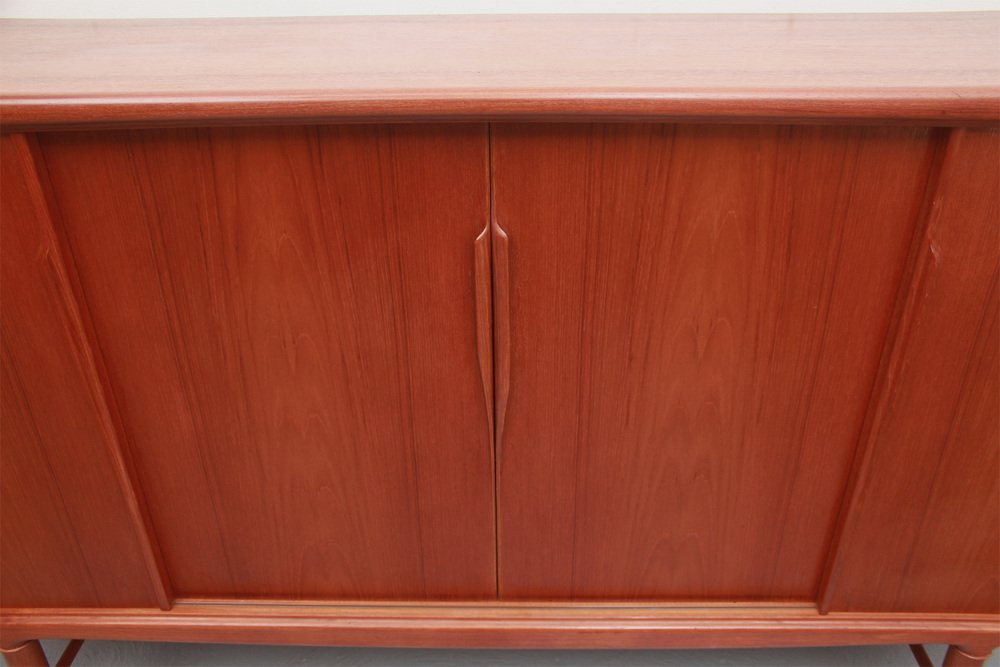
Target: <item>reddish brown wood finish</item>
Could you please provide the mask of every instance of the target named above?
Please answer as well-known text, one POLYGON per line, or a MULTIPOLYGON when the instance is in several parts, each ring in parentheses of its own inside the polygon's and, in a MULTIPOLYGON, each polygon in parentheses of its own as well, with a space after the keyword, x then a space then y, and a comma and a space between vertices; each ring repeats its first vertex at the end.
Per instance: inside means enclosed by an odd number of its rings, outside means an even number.
POLYGON ((84 641, 79 639, 74 639, 69 642, 57 661, 56 667, 71 667, 71 666, 83 645, 84 641))
POLYGON ((910 648, 918 667, 935 667, 926 650, 922 644, 911 644, 910 648))
POLYGON ((493 442, 494 421, 493 335, 492 272, 490 237, 490 229, 488 224, 476 239, 474 246, 476 304, 476 338, 479 367, 482 380, 483 394, 486 404, 491 446, 493 442))
POLYGON ((993 647, 977 646, 978 647, 953 645, 948 648, 942 667, 981 667, 989 657, 992 652, 993 647))
POLYGON ((388 17, 159 21, 7 21, 0 23, 0 102, 6 129, 96 123, 254 123, 282 121, 536 116, 577 120, 581 117, 737 119, 875 119, 879 122, 996 123, 1000 117, 1000 72, 995 55, 1000 13, 925 14, 558 16, 388 17))
POLYGON ((823 610, 937 611, 997 613, 1000 608, 1000 427, 1000 335, 998 331, 998 276, 1000 265, 1000 140, 997 131, 954 131, 943 159, 939 179, 933 186, 899 313, 899 321, 871 408, 852 492, 843 512, 843 526, 821 602, 823 610))
POLYGON ((999 13, 937 15, 473 17, 134 22, 0 22, 2 144, 2 382, 0 646, 39 664, 38 637, 415 646, 681 647, 937 642, 953 644, 947 664, 974 664, 1000 642, 1000 454, 1000 154, 996 130, 946 127, 1000 123, 999 13), (489 119, 587 120, 595 117, 688 124, 486 124, 489 119), (470 119, 479 124, 318 126, 314 122, 470 119), (10 131, 66 127, 87 130, 25 137, 10 131), (342 602, 415 599, 421 604, 342 602))
POLYGON ((509 237, 497 223, 495 216, 492 223, 494 288, 493 300, 494 312, 494 338, 495 342, 494 359, 495 407, 495 445, 496 458, 501 454, 501 449, 509 395, 510 359, 510 314, 509 237))
POLYGON ((425 598, 494 599, 495 585, 491 445, 477 352, 473 243, 489 220, 485 125, 461 126, 375 126, 45 135, 39 139, 67 247, 78 268, 83 300, 92 315, 173 582, 179 593, 240 597, 425 598))
POLYGON ((55 638, 73 635, 96 639, 160 641, 211 641, 241 643, 418 647, 595 648, 691 648, 910 643, 916 641, 982 646, 996 640, 998 625, 996 616, 973 615, 817 613, 811 605, 682 605, 660 606, 608 604, 470 604, 368 605, 318 604, 301 601, 277 601, 273 604, 227 604, 221 601, 181 602, 170 611, 89 609, 69 610, 6 610, 0 618, 0 632, 12 640, 24 637, 55 638))
POLYGON ((170 593, 155 564, 155 545, 148 540, 135 492, 126 478, 119 438, 72 292, 25 137, 9 135, 0 138, 1 174, 0 318, 2 322, 2 418, 0 422, 0 522, 3 532, 0 542, 0 603, 4 606, 168 606, 170 593))
POLYGON ((498 463, 500 597, 504 598, 723 599, 814 599, 933 154, 933 135, 919 129, 625 125, 588 126, 500 125, 493 128, 495 219, 510 235, 510 396, 498 463))
POLYGON ((9 667, 50 667, 47 658, 40 644, 37 640, 30 640, 15 648, 3 651, 3 658, 9 667))

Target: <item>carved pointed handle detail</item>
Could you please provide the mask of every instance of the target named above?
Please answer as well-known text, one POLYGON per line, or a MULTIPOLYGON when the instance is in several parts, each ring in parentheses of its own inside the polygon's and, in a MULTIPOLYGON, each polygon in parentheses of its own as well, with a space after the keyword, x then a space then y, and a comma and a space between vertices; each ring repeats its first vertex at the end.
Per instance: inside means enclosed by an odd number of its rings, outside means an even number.
POLYGON ((487 414, 491 449, 494 443, 493 335, 491 259, 490 254, 490 229, 488 225, 474 241, 474 268, 477 350, 487 414))
POLYGON ((494 360, 495 430, 495 457, 499 465, 509 391, 510 365, 509 265, 509 237, 494 219, 492 227, 493 283, 494 360))

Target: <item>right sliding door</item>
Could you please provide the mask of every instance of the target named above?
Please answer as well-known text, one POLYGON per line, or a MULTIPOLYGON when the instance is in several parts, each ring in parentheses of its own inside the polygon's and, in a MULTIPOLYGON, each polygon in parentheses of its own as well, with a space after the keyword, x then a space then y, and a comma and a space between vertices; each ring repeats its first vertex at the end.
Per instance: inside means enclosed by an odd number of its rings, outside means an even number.
POLYGON ((816 600, 872 394, 921 222, 925 193, 937 174, 947 135, 928 128, 623 124, 499 125, 493 127, 495 302, 497 372, 499 593, 503 599, 816 600))

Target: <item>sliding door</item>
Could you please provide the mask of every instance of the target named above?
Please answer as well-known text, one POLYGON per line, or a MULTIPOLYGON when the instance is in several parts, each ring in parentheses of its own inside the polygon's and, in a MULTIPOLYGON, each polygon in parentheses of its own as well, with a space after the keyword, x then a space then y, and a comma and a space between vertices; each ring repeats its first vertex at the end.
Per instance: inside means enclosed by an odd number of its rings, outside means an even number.
POLYGON ((504 599, 815 600, 935 154, 937 134, 926 128, 883 128, 625 124, 509 125, 493 129, 495 224, 506 235, 498 275, 498 420, 499 593, 504 599))
POLYGON ((481 124, 205 129, 44 134, 38 137, 38 159, 56 228, 107 376, 107 393, 120 412, 123 444, 131 456, 170 581, 178 597, 346 599, 493 599, 495 592, 493 477, 488 398, 478 351, 474 243, 488 221, 487 131, 481 124))

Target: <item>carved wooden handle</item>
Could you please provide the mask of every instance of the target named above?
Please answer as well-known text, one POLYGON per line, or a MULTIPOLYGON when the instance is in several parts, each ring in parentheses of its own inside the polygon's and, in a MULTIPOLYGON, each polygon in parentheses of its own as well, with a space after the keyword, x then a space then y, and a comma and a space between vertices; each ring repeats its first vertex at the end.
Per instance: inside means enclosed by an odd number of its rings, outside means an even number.
POLYGON ((495 458, 499 464, 509 391, 510 361, 509 282, 508 253, 509 240, 508 236, 495 219, 492 224, 493 284, 494 387, 495 401, 495 458))
POLYGON ((491 449, 494 443, 493 357, 492 292, 490 246, 490 228, 488 224, 474 242, 474 278, 475 282, 477 350, 487 414, 491 449))

